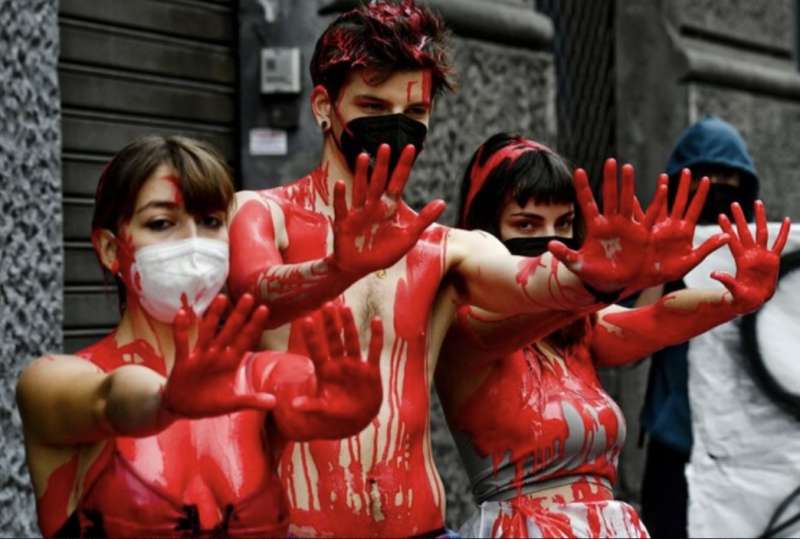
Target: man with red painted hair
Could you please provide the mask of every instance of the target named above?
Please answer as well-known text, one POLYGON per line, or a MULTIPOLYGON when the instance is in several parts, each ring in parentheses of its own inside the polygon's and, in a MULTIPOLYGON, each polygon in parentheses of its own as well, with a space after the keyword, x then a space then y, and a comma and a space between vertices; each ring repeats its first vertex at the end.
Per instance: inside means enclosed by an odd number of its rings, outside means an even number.
MULTIPOLYGON (((331 300, 351 307, 362 336, 372 316, 381 316, 386 330, 381 365, 384 400, 378 414, 367 428, 352 438, 286 444, 279 470, 291 506, 291 533, 303 536, 436 536, 444 533, 445 494, 432 456, 429 425, 430 385, 440 346, 458 304, 469 303, 503 314, 541 313, 543 331, 553 330, 552 313, 596 308, 615 299, 622 288, 663 281, 657 270, 668 265, 649 250, 650 230, 637 216, 632 167, 623 168, 622 190, 618 193, 616 170, 605 184, 606 213, 577 253, 560 244, 539 258, 512 257, 500 242, 487 234, 451 229, 434 224, 445 204, 437 199, 416 213, 403 202, 402 193, 417 152, 422 149, 435 97, 451 87, 445 26, 431 11, 408 1, 365 4, 337 18, 320 37, 310 66, 314 88, 311 97, 312 112, 325 137, 320 164, 304 178, 272 190, 238 193, 236 214, 231 223, 231 292, 237 296, 249 291, 270 307, 271 315, 261 344, 271 350, 304 351, 297 319, 331 300)), ((576 175, 579 199, 595 204, 584 172, 576 175)))

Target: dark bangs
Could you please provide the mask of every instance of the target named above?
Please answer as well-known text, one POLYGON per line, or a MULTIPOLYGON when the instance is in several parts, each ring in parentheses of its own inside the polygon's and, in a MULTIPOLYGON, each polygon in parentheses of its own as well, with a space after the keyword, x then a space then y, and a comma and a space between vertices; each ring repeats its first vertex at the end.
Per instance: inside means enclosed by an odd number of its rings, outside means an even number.
POLYGON ((132 217, 137 195, 144 184, 162 164, 172 165, 180 179, 183 199, 187 212, 197 217, 220 211, 227 213, 233 200, 234 190, 229 169, 222 156, 209 144, 188 138, 176 136, 167 137, 148 136, 134 140, 115 155, 102 174, 96 193, 92 229, 104 228, 117 232, 119 225, 132 217))
POLYGON ((235 193, 230 170, 223 157, 211 146, 199 141, 193 141, 179 137, 172 137, 166 141, 170 156, 170 162, 175 169, 181 181, 181 188, 186 210, 189 214, 198 217, 221 211, 227 215, 235 193))
POLYGON ((570 171, 563 159, 548 151, 526 152, 507 168, 505 175, 514 179, 511 188, 510 195, 521 207, 531 200, 538 204, 572 204, 576 202, 576 195, 570 171))
POLYGON ((489 172, 481 189, 475 196, 465 215, 465 207, 472 180, 471 176, 474 168, 484 166, 493 155, 507 146, 519 143, 520 137, 503 133, 490 137, 473 156, 463 177, 460 196, 459 215, 464 216, 460 226, 469 229, 478 229, 486 231, 499 238, 499 221, 504 207, 510 200, 514 200, 522 207, 531 199, 538 204, 575 204, 576 196, 569 167, 565 161, 555 153, 546 149, 525 151, 514 160, 507 158, 502 161, 489 172))

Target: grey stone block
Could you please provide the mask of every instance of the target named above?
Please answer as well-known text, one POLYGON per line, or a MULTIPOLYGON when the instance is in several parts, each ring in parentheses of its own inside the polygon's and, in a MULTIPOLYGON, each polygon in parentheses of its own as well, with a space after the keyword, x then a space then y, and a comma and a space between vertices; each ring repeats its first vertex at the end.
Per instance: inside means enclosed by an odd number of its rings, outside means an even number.
POLYGON ((762 95, 704 84, 691 84, 690 116, 696 121, 707 114, 718 115, 739 129, 752 155, 761 180, 760 196, 765 203, 769 220, 776 221, 787 215, 797 221, 800 215, 800 147, 800 102, 778 99, 762 95))
POLYGON ((21 369, 30 359, 46 352, 60 350, 62 345, 62 263, 60 149, 60 104, 57 73, 58 43, 56 0, 1 0, 0 5, 0 158, 0 360, 2 367, 0 394, 0 515, 0 529, 5 536, 33 536, 38 534, 35 516, 35 502, 25 462, 21 427, 14 396, 14 388, 21 369))
POLYGON ((791 55, 794 48, 795 1, 789 0, 673 0, 674 7, 684 28, 697 29, 704 33, 714 34, 728 40, 740 41, 743 46, 758 47, 770 49, 791 55))

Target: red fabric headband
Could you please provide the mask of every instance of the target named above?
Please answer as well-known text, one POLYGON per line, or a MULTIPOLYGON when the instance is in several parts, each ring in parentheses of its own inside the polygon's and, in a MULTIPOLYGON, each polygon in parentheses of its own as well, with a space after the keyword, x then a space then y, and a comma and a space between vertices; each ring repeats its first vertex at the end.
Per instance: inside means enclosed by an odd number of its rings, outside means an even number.
POLYGON ((533 140, 517 137, 512 143, 502 148, 492 155, 483 165, 479 165, 484 148, 480 148, 470 173, 470 186, 464 207, 463 214, 461 217, 462 225, 466 225, 466 219, 473 200, 483 187, 490 173, 506 159, 511 159, 510 165, 514 163, 518 157, 529 151, 542 151, 553 152, 549 148, 533 140))

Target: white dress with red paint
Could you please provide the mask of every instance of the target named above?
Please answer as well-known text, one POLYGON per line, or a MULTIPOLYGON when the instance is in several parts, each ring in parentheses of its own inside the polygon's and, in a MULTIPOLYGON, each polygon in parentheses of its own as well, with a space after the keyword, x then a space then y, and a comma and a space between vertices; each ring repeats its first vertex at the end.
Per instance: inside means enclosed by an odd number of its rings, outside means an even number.
POLYGON ((618 457, 625 440, 625 421, 620 409, 601 386, 587 346, 590 335, 564 355, 547 346, 529 346, 495 363, 481 386, 459 411, 453 423, 456 441, 471 480, 472 490, 480 507, 459 531, 463 536, 478 537, 648 537, 648 533, 632 506, 613 499, 612 486, 616 479, 618 457))

